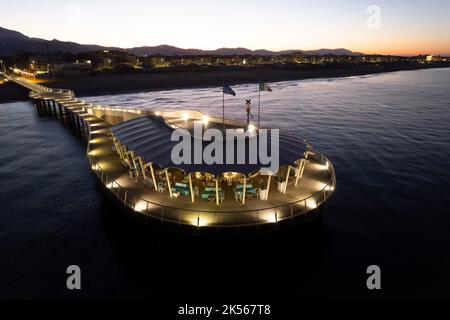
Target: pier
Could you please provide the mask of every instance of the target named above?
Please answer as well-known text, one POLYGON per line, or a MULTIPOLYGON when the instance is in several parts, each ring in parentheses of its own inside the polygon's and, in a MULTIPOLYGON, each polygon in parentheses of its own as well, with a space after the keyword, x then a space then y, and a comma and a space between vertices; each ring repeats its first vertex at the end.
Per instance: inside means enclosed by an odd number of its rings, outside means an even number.
MULTIPOLYGON (((138 220, 151 224, 158 224, 171 229, 201 231, 232 230, 237 231, 248 228, 259 230, 271 229, 287 223, 294 223, 315 217, 320 213, 319 209, 332 195, 337 187, 334 168, 330 160, 317 151, 306 151, 298 161, 282 168, 277 176, 267 176, 232 173, 212 178, 206 173, 183 173, 175 168, 163 168, 154 163, 147 161, 133 150, 129 150, 118 138, 115 133, 117 124, 129 123, 147 116, 162 115, 167 122, 174 126, 191 127, 193 122, 205 119, 206 115, 196 111, 184 110, 170 112, 100 105, 96 105, 77 98, 73 91, 64 89, 52 89, 19 77, 8 77, 9 80, 30 90, 30 96, 38 113, 59 119, 72 127, 86 143, 86 154, 91 169, 98 179, 100 186, 118 207, 138 220), (205 189, 211 190, 212 197, 202 197, 205 189), (236 192, 236 188, 243 185, 243 190, 236 192)), ((225 125, 238 127, 243 123, 228 119, 225 125)), ((222 119, 208 117, 210 124, 221 124, 222 119)))

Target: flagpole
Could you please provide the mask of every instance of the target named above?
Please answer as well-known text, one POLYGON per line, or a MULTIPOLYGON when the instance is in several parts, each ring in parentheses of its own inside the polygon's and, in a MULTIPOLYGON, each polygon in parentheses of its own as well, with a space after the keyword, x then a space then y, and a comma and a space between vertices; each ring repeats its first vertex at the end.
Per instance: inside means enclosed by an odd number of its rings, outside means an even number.
POLYGON ((224 100, 225 102, 224 95, 224 88, 222 88, 223 96, 223 133, 225 133, 225 128, 224 113, 224 100))
POLYGON ((259 85, 258 88, 258 93, 259 91, 258 99, 259 97, 258 102, 258 131, 260 128, 260 93, 261 91, 259 85))

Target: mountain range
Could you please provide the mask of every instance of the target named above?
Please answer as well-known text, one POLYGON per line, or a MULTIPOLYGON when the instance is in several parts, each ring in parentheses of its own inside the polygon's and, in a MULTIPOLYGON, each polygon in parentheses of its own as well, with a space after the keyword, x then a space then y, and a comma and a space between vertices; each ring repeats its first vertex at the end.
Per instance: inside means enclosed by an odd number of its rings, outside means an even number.
POLYGON ((273 51, 261 49, 259 50, 253 50, 245 48, 220 48, 215 50, 185 49, 167 45, 135 47, 131 48, 108 47, 97 45, 85 44, 81 44, 73 42, 61 41, 55 39, 49 40, 29 37, 19 32, 0 27, 0 56, 7 56, 16 51, 23 51, 37 53, 42 53, 69 52, 75 54, 85 52, 100 50, 113 50, 124 51, 138 56, 151 55, 176 56, 177 55, 225 55, 275 55, 290 54, 296 52, 301 52, 307 55, 326 55, 330 54, 339 55, 363 55, 363 53, 355 52, 343 48, 337 49, 301 50, 293 50, 273 51))

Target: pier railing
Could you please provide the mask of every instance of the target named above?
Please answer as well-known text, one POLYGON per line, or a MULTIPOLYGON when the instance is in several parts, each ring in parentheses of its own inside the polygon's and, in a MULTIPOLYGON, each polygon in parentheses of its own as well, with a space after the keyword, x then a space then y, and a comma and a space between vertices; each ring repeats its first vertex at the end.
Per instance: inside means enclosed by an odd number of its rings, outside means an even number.
POLYGON ((301 215, 307 215, 313 212, 331 197, 336 187, 336 180, 334 167, 331 162, 323 154, 316 152, 310 159, 314 158, 321 166, 326 166, 329 176, 328 183, 320 190, 307 197, 288 204, 273 206, 257 210, 243 210, 238 212, 234 211, 207 211, 177 208, 150 201, 137 196, 110 176, 95 160, 94 158, 89 156, 89 161, 92 169, 100 181, 103 187, 122 205, 134 213, 140 215, 146 219, 153 219, 164 222, 169 222, 181 225, 189 225, 200 228, 209 227, 249 227, 272 223, 276 223, 284 220, 293 219, 301 215))

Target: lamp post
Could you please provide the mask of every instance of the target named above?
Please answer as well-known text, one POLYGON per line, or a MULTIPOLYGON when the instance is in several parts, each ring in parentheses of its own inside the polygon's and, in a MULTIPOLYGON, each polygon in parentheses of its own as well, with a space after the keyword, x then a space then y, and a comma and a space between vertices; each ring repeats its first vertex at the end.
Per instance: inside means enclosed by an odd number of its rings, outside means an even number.
POLYGON ((246 106, 247 122, 247 128, 249 127, 250 121, 250 117, 253 118, 253 116, 251 112, 251 99, 246 99, 246 106))

